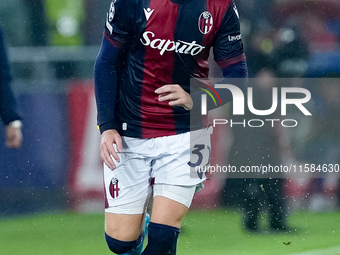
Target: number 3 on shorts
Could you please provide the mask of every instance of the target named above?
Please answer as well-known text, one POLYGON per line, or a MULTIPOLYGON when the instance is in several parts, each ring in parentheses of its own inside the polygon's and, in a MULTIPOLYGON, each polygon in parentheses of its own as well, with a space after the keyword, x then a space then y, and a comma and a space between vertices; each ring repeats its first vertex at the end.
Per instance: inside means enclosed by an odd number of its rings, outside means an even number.
POLYGON ((191 161, 188 163, 190 167, 197 168, 195 167, 202 166, 202 164, 203 160, 207 159, 208 160, 206 164, 204 165, 208 165, 210 162, 210 153, 211 151, 210 146, 207 146, 203 144, 198 144, 194 146, 194 148, 191 153, 191 160, 194 160, 192 159, 197 158, 196 162, 193 162, 191 161), (197 155, 195 158, 194 155, 197 155))
POLYGON ((210 146, 209 146, 202 144, 196 144, 195 146, 194 144, 192 151, 191 150, 190 160, 188 163, 191 169, 191 177, 195 177, 195 178, 199 177, 201 179, 206 176, 205 175, 206 171, 210 163, 210 158, 211 150, 210 146))

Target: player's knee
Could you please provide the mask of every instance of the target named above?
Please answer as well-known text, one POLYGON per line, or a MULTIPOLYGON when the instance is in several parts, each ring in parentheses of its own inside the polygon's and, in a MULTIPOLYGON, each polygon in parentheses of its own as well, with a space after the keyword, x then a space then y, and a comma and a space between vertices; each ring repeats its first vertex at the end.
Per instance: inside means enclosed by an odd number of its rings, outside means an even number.
POLYGON ((118 254, 122 254, 126 253, 131 250, 138 246, 141 241, 142 236, 140 236, 137 240, 133 241, 122 241, 115 239, 111 237, 105 233, 105 238, 109 249, 114 253, 118 254))

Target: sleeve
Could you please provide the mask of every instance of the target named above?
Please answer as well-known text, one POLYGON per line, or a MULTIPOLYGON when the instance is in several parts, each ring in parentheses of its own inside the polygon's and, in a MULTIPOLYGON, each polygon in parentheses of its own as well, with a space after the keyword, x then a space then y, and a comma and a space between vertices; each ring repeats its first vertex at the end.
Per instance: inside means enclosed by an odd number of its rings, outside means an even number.
MULTIPOLYGON (((240 29, 239 16, 235 3, 232 0, 226 12, 216 37, 215 43, 213 47, 214 53, 214 59, 222 71, 224 79, 218 82, 218 84, 232 84, 239 88, 242 91, 246 90, 248 83, 248 75, 246 59, 244 51, 240 29)), ((202 81, 202 86, 213 95, 213 94, 218 95, 221 104, 217 104, 211 97, 207 97, 207 111, 211 110, 228 103, 233 100, 233 95, 230 90, 211 87, 205 87, 202 81)), ((199 112, 201 105, 201 96, 207 92, 199 91, 191 94, 194 104, 193 111, 199 112)))
POLYGON ((117 48, 124 48, 128 47, 135 34, 135 30, 137 26, 137 15, 136 15, 138 4, 138 0, 113 0, 110 5, 109 10, 107 14, 105 28, 105 33, 110 42, 117 48))
POLYGON ((232 1, 229 6, 226 12, 217 35, 216 42, 214 46, 214 57, 216 62, 221 69, 225 78, 244 78, 248 76, 247 68, 246 63, 246 57, 244 51, 240 29, 239 15, 234 1, 232 1))
POLYGON ((11 81, 10 68, 6 50, 2 32, 0 28, 0 116, 6 126, 11 122, 17 120, 21 120, 21 118, 17 112, 16 105, 16 101, 10 86, 11 81))
POLYGON ((133 37, 134 33, 132 24, 135 18, 134 14, 132 13, 133 7, 131 4, 134 0, 113 0, 110 5, 110 8, 107 17, 104 34, 100 51, 96 59, 94 69, 94 75, 95 93, 97 108, 97 124, 101 133, 109 129, 116 129, 115 112, 115 108, 118 85, 118 73, 122 67, 121 63, 128 51, 128 47, 133 37))

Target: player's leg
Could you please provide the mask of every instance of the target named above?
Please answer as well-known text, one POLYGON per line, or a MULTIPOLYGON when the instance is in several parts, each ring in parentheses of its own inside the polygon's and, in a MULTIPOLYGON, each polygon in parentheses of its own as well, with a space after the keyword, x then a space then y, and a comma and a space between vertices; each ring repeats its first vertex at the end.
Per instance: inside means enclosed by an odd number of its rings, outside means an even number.
POLYGON ((286 224, 286 210, 287 210, 285 202, 284 185, 284 179, 272 178, 274 179, 269 179, 265 180, 265 189, 269 206, 269 210, 270 226, 273 230, 280 231, 290 231, 286 224))
POLYGON ((143 219, 143 214, 129 215, 121 214, 105 213, 105 233, 113 238, 118 239, 124 241, 133 241, 137 239, 141 233, 141 227, 143 219))
POLYGON ((119 153, 120 163, 116 162, 116 169, 113 171, 104 165, 105 201, 105 238, 108 246, 111 251, 117 254, 141 254, 141 248, 138 252, 134 251, 138 246, 142 248, 142 243, 144 238, 143 229, 143 220, 147 198, 150 192, 149 177, 149 167, 141 157, 132 152, 127 139, 123 139, 124 153, 119 153))
POLYGON ((157 196, 155 197, 154 198, 154 202, 151 219, 151 222, 159 224, 169 225, 177 228, 181 228, 181 225, 183 218, 187 212, 189 208, 180 203, 166 197, 161 196, 157 196))
MULTIPOLYGON (((141 255, 142 253, 144 238, 145 237, 144 230, 144 220, 145 204, 147 200, 145 197, 134 202, 130 202, 125 204, 119 205, 113 205, 111 200, 111 206, 106 208, 105 219, 105 238, 108 246, 111 251, 117 254, 134 255, 141 255)), ((135 192, 131 193, 139 194, 135 192)))
POLYGON ((143 243, 144 239, 143 227, 143 214, 129 215, 119 214, 105 213, 105 238, 109 248, 113 252, 118 254, 135 255, 140 255, 142 252, 143 243))
POLYGON ((152 162, 152 176, 155 182, 153 187, 154 197, 151 217, 151 221, 149 225, 148 244, 142 255, 163 255, 165 254, 172 255, 176 254, 177 241, 180 231, 181 223, 191 204, 196 189, 206 179, 201 175, 191 175, 191 166, 196 165, 201 166, 209 163, 210 141, 210 130, 200 130, 196 132, 186 133, 172 136, 156 138, 154 140, 154 146, 158 148, 159 155, 152 162), (194 155, 191 162, 190 154, 194 155))
POLYGON ((105 237, 110 250, 116 253, 126 255, 141 255, 143 250, 145 236, 148 232, 148 226, 150 222, 150 217, 148 213, 142 214, 131 215, 121 214, 105 213, 105 237), (117 246, 120 247, 118 251, 117 246))
POLYGON ((248 178, 243 180, 240 186, 241 190, 240 195, 242 199, 243 211, 244 216, 244 220, 243 224, 246 230, 251 231, 258 232, 258 224, 261 207, 261 200, 263 192, 259 186, 263 183, 258 179, 254 179, 248 178))
POLYGON ((138 200, 134 202, 129 202, 125 204, 115 205, 111 200, 109 203, 110 206, 105 209, 105 238, 109 249, 113 252, 117 254, 136 255, 140 255, 142 252, 144 237, 143 228, 144 211, 146 198, 138 200))
POLYGON ((142 255, 160 255, 167 254, 172 255, 176 254, 177 241, 180 231, 182 221, 190 206, 193 196, 195 192, 196 186, 179 186, 173 185, 155 184, 154 189, 154 196, 151 220, 148 230, 149 231, 148 238, 148 244, 142 255))

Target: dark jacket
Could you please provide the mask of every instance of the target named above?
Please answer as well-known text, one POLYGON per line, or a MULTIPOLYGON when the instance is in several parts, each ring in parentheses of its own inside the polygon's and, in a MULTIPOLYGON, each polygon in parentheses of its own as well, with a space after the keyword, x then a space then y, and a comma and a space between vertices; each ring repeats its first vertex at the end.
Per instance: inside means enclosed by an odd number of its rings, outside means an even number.
POLYGON ((21 119, 17 111, 16 106, 16 102, 12 91, 10 86, 11 80, 10 68, 6 50, 4 42, 3 33, 0 27, 0 116, 4 123, 6 125, 13 121, 21 119))

